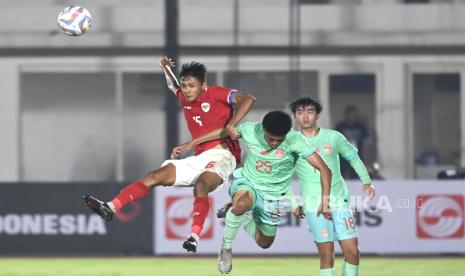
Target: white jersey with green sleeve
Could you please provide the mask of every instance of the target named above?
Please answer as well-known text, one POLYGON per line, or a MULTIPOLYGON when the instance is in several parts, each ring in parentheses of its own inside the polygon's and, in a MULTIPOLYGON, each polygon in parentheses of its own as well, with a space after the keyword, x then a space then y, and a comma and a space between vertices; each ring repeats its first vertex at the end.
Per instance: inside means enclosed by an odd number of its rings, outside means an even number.
POLYGON ((240 134, 247 148, 247 153, 243 167, 234 171, 234 178, 244 177, 253 184, 254 188, 260 191, 266 195, 275 196, 284 195, 289 189, 289 187, 297 160, 307 157, 314 153, 315 149, 310 144, 306 143, 303 135, 296 131, 292 130, 287 134, 285 139, 277 149, 271 149, 263 137, 265 135, 262 124, 258 122, 245 122, 238 125, 236 129, 240 134))
MULTIPOLYGON (((340 132, 330 129, 320 128, 318 134, 312 138, 304 136, 304 138, 308 143, 312 144, 331 170, 332 176, 330 198, 330 203, 331 207, 346 207, 350 205, 350 195, 346 184, 341 174, 340 167, 340 156, 350 162, 353 160, 360 160, 358 156, 358 151, 340 132)), ((306 211, 311 211, 318 207, 321 194, 320 173, 309 164, 298 159, 296 167, 296 172, 298 176, 300 184, 301 195, 304 201, 306 211)), ((364 183, 372 183, 365 168, 362 163, 361 173, 359 175, 364 183)))

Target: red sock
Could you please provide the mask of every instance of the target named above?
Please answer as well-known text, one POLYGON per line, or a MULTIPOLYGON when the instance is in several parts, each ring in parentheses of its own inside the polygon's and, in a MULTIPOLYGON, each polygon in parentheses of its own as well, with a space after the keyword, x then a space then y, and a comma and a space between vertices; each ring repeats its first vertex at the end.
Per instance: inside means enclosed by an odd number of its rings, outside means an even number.
POLYGON ((210 206, 210 203, 208 197, 196 197, 193 204, 193 212, 192 214, 193 218, 192 229, 192 233, 194 233, 198 236, 200 237, 201 232, 203 228, 205 220, 208 214, 210 206))
POLYGON ((111 201, 117 210, 121 209, 123 207, 129 203, 135 201, 139 200, 146 196, 149 192, 150 190, 147 186, 146 187, 142 181, 137 181, 132 183, 125 188, 111 201))

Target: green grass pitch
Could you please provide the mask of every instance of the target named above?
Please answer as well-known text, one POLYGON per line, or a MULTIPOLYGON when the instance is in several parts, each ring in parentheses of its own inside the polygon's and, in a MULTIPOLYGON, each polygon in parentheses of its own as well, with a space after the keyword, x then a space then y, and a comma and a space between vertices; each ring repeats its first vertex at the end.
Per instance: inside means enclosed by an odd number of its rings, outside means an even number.
MULTIPOLYGON (((105 276, 113 275, 118 276, 136 276, 153 275, 174 276, 221 275, 216 269, 216 258, 191 256, 193 257, 182 258, 89 258, 0 258, 0 275, 29 275, 39 276, 58 275, 62 276, 69 275, 90 276, 94 275, 105 276)), ((465 275, 465 258, 371 258, 363 258, 359 275, 373 276, 382 275, 406 276, 450 275, 465 275)), ((233 270, 230 275, 254 276, 263 275, 268 276, 319 275, 318 259, 314 257, 272 257, 250 258, 240 257, 233 259, 233 270)), ((336 259, 336 269, 337 275, 341 275, 341 258, 336 259)))

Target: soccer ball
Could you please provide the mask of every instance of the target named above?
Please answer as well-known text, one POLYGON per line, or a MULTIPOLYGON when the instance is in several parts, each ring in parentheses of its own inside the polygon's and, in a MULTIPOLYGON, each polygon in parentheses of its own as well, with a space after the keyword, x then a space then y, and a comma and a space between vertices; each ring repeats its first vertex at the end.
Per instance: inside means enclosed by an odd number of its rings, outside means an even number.
POLYGON ((91 15, 88 10, 82 7, 78 6, 69 6, 60 12, 57 19, 57 22, 60 28, 66 35, 71 36, 79 36, 85 33, 92 25, 92 20, 91 15))

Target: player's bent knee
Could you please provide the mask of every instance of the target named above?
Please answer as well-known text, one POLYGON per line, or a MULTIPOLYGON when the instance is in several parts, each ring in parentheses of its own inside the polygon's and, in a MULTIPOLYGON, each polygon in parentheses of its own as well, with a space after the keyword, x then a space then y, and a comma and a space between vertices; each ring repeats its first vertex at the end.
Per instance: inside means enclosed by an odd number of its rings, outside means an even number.
POLYGON ((231 211, 236 216, 244 214, 247 211, 252 208, 253 202, 251 198, 250 192, 246 191, 241 191, 234 194, 233 199, 233 205, 231 211))
POLYGON ((356 248, 348 250, 345 250, 344 255, 344 259, 345 257, 346 262, 353 264, 358 264, 360 257, 360 252, 358 248, 356 246, 356 248))
POLYGON ((256 241, 257 245, 263 249, 267 249, 270 248, 273 243, 274 239, 270 240, 260 240, 260 239, 256 241))
POLYGON ((262 230, 258 227, 257 226, 256 241, 257 245, 262 248, 265 249, 269 248, 273 244, 275 237, 276 236, 269 236, 264 234, 262 230))
POLYGON ((232 206, 231 211, 234 215, 239 216, 244 214, 250 207, 247 203, 247 202, 242 201, 238 201, 232 206))
POLYGON ((194 195, 197 196, 208 196, 208 194, 216 189, 221 183, 221 179, 212 178, 212 177, 207 178, 203 178, 201 177, 196 181, 194 189, 194 195))

